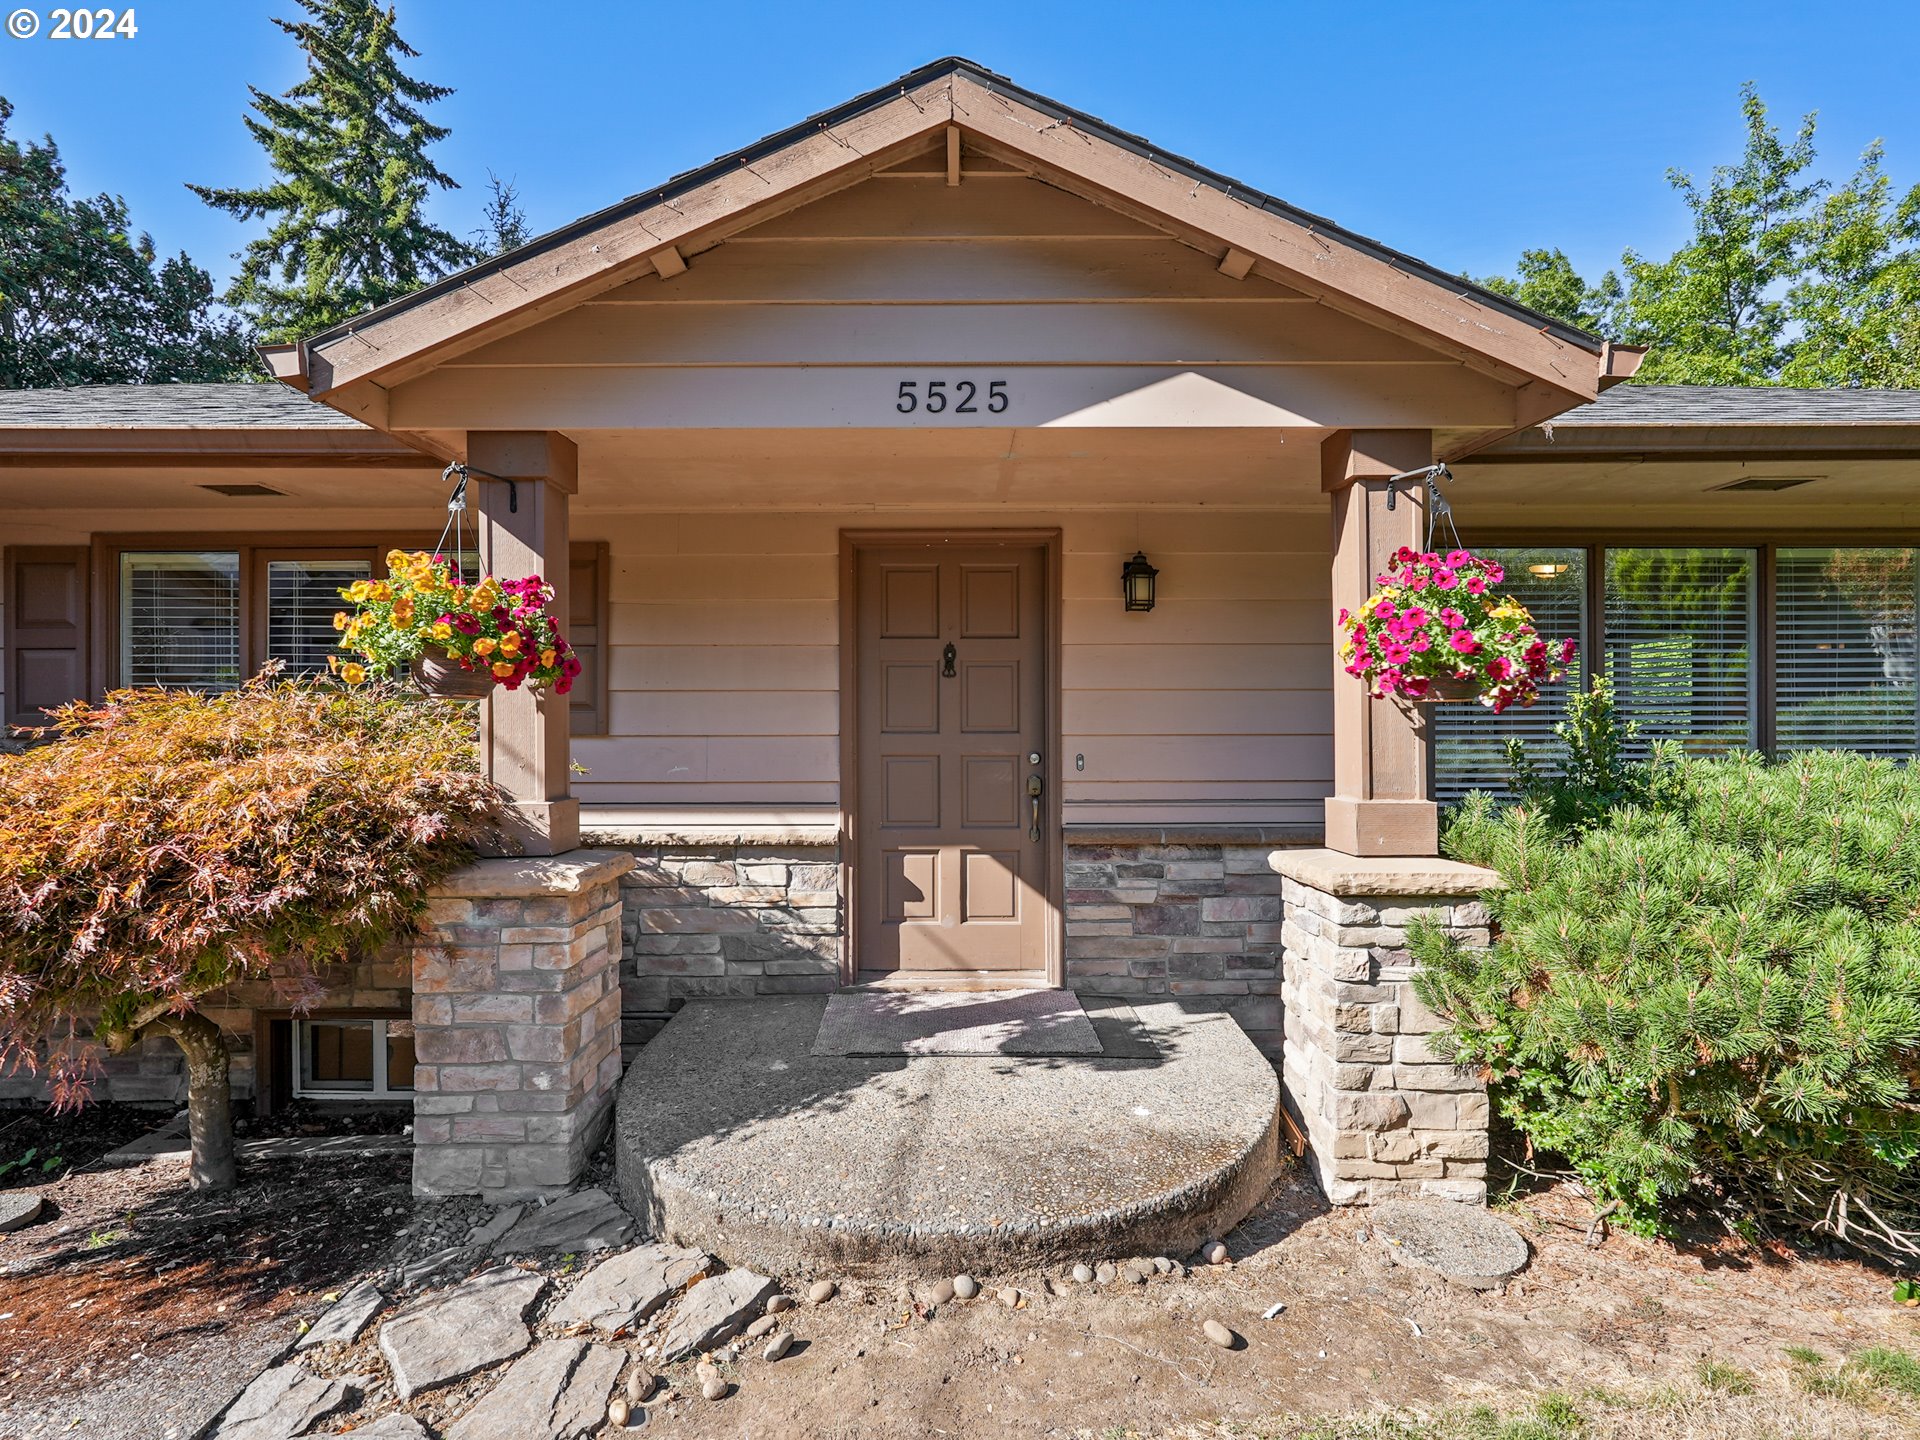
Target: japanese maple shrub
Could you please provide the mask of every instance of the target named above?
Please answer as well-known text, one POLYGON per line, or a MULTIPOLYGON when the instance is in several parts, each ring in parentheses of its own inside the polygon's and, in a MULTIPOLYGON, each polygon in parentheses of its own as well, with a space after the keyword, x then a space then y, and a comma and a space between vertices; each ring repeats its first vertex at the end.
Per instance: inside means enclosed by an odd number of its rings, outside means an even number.
POLYGON ((83 1104, 97 1068, 98 1046, 122 1051, 148 1030, 171 1036, 187 1058, 194 1185, 221 1189, 234 1181, 227 1048, 217 1026, 195 1008, 200 999, 234 982, 270 978, 297 1003, 316 994, 318 968, 363 953, 412 928, 430 886, 464 861, 498 817, 498 794, 476 767, 471 717, 463 707, 419 701, 386 686, 285 683, 267 674, 226 695, 154 690, 114 692, 100 705, 76 703, 53 715, 54 742, 0 760, 0 1067, 46 1066, 56 1105, 83 1104))
POLYGON ((1498 870, 1508 887, 1487 897, 1497 926, 1490 949, 1463 949, 1429 926, 1413 933, 1418 993, 1449 1022, 1440 1047, 1488 1075, 1496 1103, 1537 1148, 1564 1157, 1598 1197, 1615 1200, 1642 1231, 1667 1228, 1685 1204, 1706 1204, 1739 1228, 1832 1233, 1862 1249, 1910 1264, 1920 1259, 1920 769, 1848 753, 1812 752, 1771 764, 1754 755, 1690 761, 1670 751, 1650 769, 1590 751, 1562 774, 1589 777, 1611 800, 1587 805, 1560 789, 1506 809, 1476 796, 1447 829, 1448 854, 1498 870))

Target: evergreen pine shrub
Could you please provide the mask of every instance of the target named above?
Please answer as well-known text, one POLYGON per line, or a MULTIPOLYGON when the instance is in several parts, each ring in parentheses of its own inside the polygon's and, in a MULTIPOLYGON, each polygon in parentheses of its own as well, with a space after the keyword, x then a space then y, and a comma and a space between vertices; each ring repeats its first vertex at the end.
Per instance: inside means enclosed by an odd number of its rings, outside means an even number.
POLYGON ((1482 796, 1463 808, 1446 832, 1447 853, 1499 871, 1509 888, 1488 897, 1497 930, 1491 949, 1462 949, 1429 925, 1414 933, 1419 995, 1450 1022, 1440 1044, 1457 1059, 1487 1071, 1497 1105, 1537 1147, 1563 1155, 1598 1197, 1618 1200, 1633 1226, 1648 1233, 1670 1226, 1681 1196, 1709 1199, 1734 1224, 1831 1232, 1864 1250, 1913 1262, 1920 1250, 1920 770, 1850 753, 1812 752, 1771 764, 1752 754, 1702 761, 1668 756, 1643 775, 1640 794, 1612 806, 1576 796, 1498 810, 1482 796))

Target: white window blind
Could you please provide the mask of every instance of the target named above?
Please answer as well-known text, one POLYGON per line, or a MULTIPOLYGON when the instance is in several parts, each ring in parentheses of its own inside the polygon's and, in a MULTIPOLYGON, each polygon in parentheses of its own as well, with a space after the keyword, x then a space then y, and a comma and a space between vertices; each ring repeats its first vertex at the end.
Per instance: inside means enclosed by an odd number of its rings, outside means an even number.
MULTIPOLYGON (((1584 686, 1585 648, 1565 679, 1544 688, 1533 708, 1513 708, 1498 716, 1479 704, 1440 704, 1432 707, 1435 798, 1443 803, 1455 802, 1476 789, 1503 796, 1507 793, 1506 741, 1517 737, 1535 760, 1550 770, 1559 745, 1553 727, 1566 717, 1566 700, 1573 687, 1584 686)), ((1584 641, 1588 567, 1583 549, 1486 549, 1478 552, 1502 565, 1507 575, 1499 589, 1527 606, 1541 635, 1556 647, 1565 638, 1584 641)))
POLYGON ((1911 548, 1783 548, 1776 553, 1775 744, 1780 753, 1824 747, 1906 758, 1916 751, 1915 641, 1917 597, 1916 566, 1920 553, 1911 548))
POLYGON ((1754 746, 1755 672, 1753 661, 1755 552, 1746 549, 1650 548, 1607 550, 1605 558, 1604 597, 1605 664, 1614 683, 1619 714, 1639 727, 1634 749, 1643 756, 1657 740, 1679 740, 1691 754, 1710 754, 1754 746))
POLYGON ((371 577, 371 565, 365 561, 335 560, 269 560, 267 567, 267 644, 269 657, 284 660, 289 677, 325 673, 329 654, 335 651, 339 637, 332 624, 335 613, 354 608, 338 594, 346 585, 371 577))
POLYGON ((224 690, 236 687, 240 680, 239 555, 233 552, 128 552, 121 556, 120 595, 120 682, 125 685, 224 690))

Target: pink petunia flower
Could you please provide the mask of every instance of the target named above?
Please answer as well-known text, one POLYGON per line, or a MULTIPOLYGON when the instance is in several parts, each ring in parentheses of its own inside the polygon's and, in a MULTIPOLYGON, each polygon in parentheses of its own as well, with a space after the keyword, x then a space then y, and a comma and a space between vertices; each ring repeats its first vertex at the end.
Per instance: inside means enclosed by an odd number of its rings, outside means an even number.
POLYGON ((1449 638, 1449 644, 1454 651, 1464 655, 1471 655, 1477 653, 1481 647, 1470 631, 1461 628, 1453 631, 1449 638))
POLYGON ((1487 583, 1484 577, 1477 575, 1472 575, 1465 582, 1465 587, 1468 593, 1478 596, 1484 594, 1487 588, 1487 583))
POLYGON ((1457 569, 1468 565, 1473 559, 1469 552, 1462 549, 1455 549, 1446 556, 1446 564, 1457 569))

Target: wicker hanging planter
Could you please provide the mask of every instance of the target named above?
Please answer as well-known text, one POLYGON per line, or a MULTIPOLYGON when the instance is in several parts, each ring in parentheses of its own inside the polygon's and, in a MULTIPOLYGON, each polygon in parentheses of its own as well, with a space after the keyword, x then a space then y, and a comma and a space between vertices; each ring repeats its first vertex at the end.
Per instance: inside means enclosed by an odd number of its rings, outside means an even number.
POLYGON ((1428 705, 1468 703, 1478 703, 1483 693, 1483 684, 1478 678, 1431 677, 1425 694, 1418 697, 1401 696, 1410 703, 1428 705))
POLYGON ((488 698, 496 683, 494 677, 485 669, 471 669, 464 666, 441 647, 430 645, 412 662, 411 672, 416 683, 424 694, 433 698, 456 700, 476 700, 488 698))

